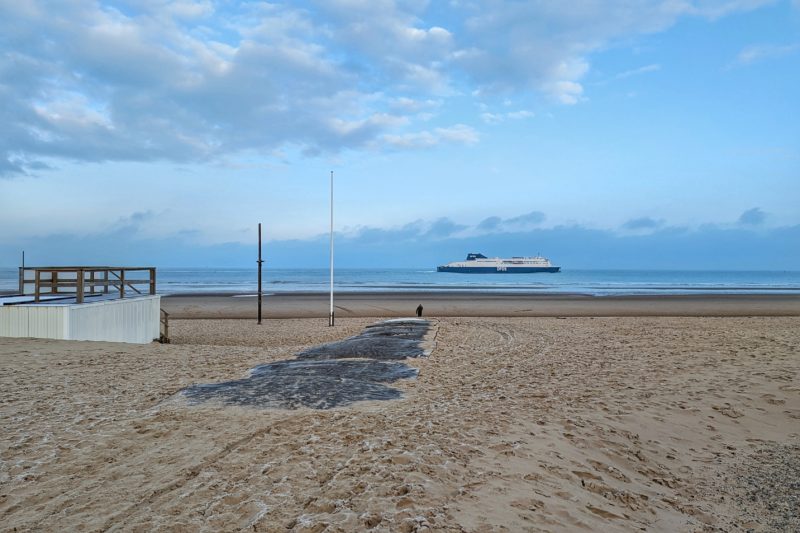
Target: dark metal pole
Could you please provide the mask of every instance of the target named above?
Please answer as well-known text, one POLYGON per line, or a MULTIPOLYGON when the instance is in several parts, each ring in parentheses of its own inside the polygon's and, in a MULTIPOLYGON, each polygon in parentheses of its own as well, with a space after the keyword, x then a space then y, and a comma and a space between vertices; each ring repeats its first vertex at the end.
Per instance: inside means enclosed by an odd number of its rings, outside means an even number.
POLYGON ((262 317, 262 265, 264 261, 262 259, 262 241, 261 222, 258 225, 258 262, 257 260, 258 268, 258 325, 261 325, 262 317))

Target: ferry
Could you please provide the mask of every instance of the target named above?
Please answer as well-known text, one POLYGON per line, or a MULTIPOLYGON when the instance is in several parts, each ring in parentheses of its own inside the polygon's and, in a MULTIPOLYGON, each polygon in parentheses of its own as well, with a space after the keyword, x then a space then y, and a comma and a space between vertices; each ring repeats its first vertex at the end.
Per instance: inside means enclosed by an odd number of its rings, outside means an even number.
POLYGON ((437 267, 437 272, 465 273, 539 273, 543 272, 554 273, 561 271, 559 266, 553 266, 548 259, 540 256, 532 257, 513 257, 509 259, 497 258, 488 258, 480 253, 469 253, 465 261, 453 262, 437 267))

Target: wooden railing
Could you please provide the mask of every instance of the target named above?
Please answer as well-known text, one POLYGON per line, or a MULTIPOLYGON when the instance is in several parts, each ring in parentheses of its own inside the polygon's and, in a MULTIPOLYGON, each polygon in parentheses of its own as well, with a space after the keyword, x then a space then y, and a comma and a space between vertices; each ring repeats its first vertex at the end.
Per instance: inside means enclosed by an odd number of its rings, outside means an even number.
POLYGON ((19 294, 33 294, 35 301, 39 302, 42 296, 62 295, 66 297, 75 297, 78 304, 83 302, 87 295, 111 294, 112 289, 121 298, 125 298, 127 288, 138 294, 148 293, 152 295, 156 294, 156 267, 139 267, 78 266, 74 267, 19 267, 19 294), (135 278, 143 272, 147 273, 147 279, 135 278), (28 290, 29 285, 33 285, 33 290, 28 290), (33 273, 33 280, 27 275, 33 273))

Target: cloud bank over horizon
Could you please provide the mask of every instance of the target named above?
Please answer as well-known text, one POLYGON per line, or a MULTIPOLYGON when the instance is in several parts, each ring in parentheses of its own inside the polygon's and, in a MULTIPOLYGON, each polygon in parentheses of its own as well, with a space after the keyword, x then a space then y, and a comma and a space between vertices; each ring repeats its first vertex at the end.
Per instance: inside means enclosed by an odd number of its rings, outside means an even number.
MULTIPOLYGON (((645 218, 633 220, 616 229, 590 228, 579 224, 538 227, 538 222, 521 226, 514 220, 537 220, 545 214, 535 211, 526 215, 505 219, 490 217, 475 225, 461 224, 444 217, 431 221, 417 220, 395 228, 361 227, 335 233, 336 265, 345 268, 428 268, 462 258, 469 252, 481 252, 491 256, 545 255, 566 269, 800 270, 800 226, 765 227, 740 220, 726 224, 705 224, 692 228, 666 225, 662 220, 653 225, 645 218), (489 229, 486 220, 493 220, 489 229)), ((252 267, 255 260, 255 232, 252 242, 235 242, 207 245, 192 242, 192 235, 183 234, 165 238, 147 237, 138 232, 150 215, 142 214, 109 231, 82 236, 53 234, 26 241, 0 243, 0 265, 12 266, 19 261, 19 253, 25 248, 28 264, 118 264, 154 264, 158 266, 215 267, 252 267)), ((325 268, 328 260, 328 233, 303 239, 269 240, 264 243, 265 258, 270 268, 325 268)), ((759 209, 754 207, 741 215, 746 219, 759 209)))

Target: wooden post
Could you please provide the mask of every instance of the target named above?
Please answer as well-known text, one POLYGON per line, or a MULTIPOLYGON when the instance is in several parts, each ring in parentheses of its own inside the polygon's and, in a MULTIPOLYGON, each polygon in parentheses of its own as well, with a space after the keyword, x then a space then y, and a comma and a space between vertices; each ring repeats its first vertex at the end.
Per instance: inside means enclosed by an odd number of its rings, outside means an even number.
POLYGON ((41 273, 37 268, 35 271, 35 292, 34 290, 35 302, 39 303, 40 299, 40 289, 41 273))
POLYGON ((25 281, 24 277, 25 269, 25 252, 23 249, 22 254, 22 263, 21 267, 19 271, 19 291, 20 295, 24 295, 25 285, 25 281))
POLYGON ((120 274, 119 278, 120 282, 120 299, 124 298, 125 275, 125 271, 124 269, 120 269, 120 274))
POLYGON ((150 295, 155 295, 156 293, 156 270, 155 268, 151 268, 149 269, 150 273, 150 295))
POLYGON ((165 310, 161 309, 162 318, 161 322, 164 327, 164 331, 162 339, 162 343, 163 342, 169 343, 169 314, 165 310))
POLYGON ((50 271, 51 277, 51 286, 50 284, 51 289, 50 292, 54 294, 58 293, 58 271, 50 271))
POLYGON ((76 275, 76 303, 80 304, 84 302, 84 269, 78 268, 76 275))
POLYGON ((104 277, 104 286, 103 293, 108 295, 109 291, 109 282, 108 284, 109 278, 109 273, 107 269, 106 271, 105 269, 103 279, 104 277))
POLYGON ((263 262, 262 257, 262 243, 261 222, 258 225, 258 295, 258 311, 257 324, 261 326, 262 316, 262 266, 263 262))

